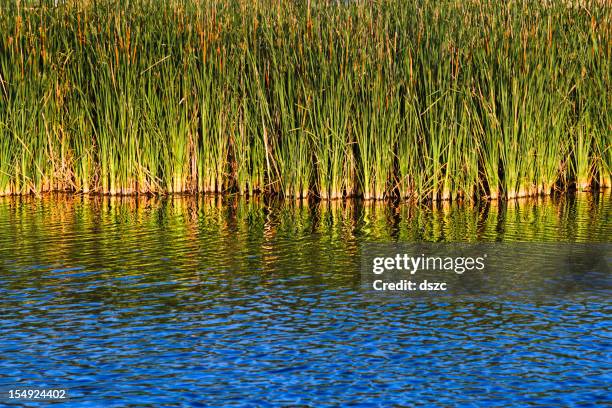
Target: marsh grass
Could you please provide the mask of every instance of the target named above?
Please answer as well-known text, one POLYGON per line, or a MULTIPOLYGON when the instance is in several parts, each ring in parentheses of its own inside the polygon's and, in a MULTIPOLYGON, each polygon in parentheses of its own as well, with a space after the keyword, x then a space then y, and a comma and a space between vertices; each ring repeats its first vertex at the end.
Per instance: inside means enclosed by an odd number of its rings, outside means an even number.
POLYGON ((450 1, 399 2, 390 0, 343 2, 328 1, 288 2, 274 0, 217 2, 138 0, 102 0, 85 2, 19 1, 0 7, 0 195, 68 191, 114 194, 204 192, 278 195, 283 197, 332 199, 357 195, 367 199, 408 198, 424 201, 535 196, 576 188, 584 190, 611 186, 612 82, 612 10, 606 2, 450 1))

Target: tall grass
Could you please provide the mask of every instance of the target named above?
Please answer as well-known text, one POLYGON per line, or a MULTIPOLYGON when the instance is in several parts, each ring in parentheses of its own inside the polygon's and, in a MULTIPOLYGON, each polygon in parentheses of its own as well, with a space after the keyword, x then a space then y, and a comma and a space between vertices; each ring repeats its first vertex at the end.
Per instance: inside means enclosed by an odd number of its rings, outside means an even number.
POLYGON ((0 7, 0 195, 37 193, 55 190, 115 194, 203 192, 280 195, 286 197, 332 199, 357 195, 367 199, 410 198, 425 201, 533 196, 574 189, 610 188, 612 159, 612 8, 605 2, 566 2, 459 0, 404 2, 387 0, 342 2, 328 1, 233 0, 228 2, 139 0, 64 1, 14 1, 0 7))

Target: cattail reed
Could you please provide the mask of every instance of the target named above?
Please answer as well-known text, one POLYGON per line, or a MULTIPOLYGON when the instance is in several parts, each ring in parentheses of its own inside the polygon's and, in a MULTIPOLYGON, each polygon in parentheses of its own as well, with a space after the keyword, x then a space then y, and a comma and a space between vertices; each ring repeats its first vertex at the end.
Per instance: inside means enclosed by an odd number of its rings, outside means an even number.
POLYGON ((346 197, 415 199, 419 201, 505 199, 552 194, 560 191, 608 188, 612 185, 612 10, 608 2, 588 1, 577 8, 572 2, 421 1, 281 2, 277 0, 210 2, 205 1, 115 0, 53 2, 36 0, 11 3, 0 8, 0 195, 41 193, 54 190, 104 194, 231 193, 331 200, 346 197))

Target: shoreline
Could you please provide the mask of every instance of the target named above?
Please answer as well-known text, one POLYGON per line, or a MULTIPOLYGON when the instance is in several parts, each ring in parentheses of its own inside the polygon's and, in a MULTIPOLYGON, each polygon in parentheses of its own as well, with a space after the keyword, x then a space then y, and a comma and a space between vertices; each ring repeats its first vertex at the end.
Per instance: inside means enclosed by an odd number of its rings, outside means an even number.
POLYGON ((37 193, 15 194, 0 194, 0 199, 59 198, 57 197, 67 198, 120 199, 172 199, 176 198, 197 199, 206 198, 221 201, 241 200, 261 202, 294 203, 318 204, 323 203, 362 203, 379 204, 439 206, 454 204, 476 206, 480 204, 494 205, 496 204, 503 205, 511 203, 530 202, 536 202, 546 200, 560 200, 585 195, 593 197, 604 196, 612 191, 609 187, 584 190, 575 188, 563 191, 557 191, 547 194, 526 195, 509 197, 499 196, 495 198, 480 196, 471 199, 461 198, 452 198, 432 200, 431 197, 424 199, 414 197, 400 198, 402 197, 365 198, 361 195, 329 198, 323 198, 311 195, 304 197, 287 197, 277 194, 258 193, 254 194, 202 192, 150 193, 113 194, 94 192, 62 191, 46 191, 37 193))

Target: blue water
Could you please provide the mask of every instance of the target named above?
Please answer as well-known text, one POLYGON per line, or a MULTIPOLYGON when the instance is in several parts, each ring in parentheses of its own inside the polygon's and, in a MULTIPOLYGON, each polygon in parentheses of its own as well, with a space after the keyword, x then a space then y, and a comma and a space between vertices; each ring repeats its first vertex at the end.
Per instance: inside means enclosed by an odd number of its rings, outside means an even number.
POLYGON ((607 242, 610 236, 610 196, 582 196, 565 199, 483 207, 448 205, 437 208, 341 203, 320 206, 185 198, 147 200, 56 197, 0 200, 0 385, 2 404, 45 405, 49 402, 14 402, 6 398, 8 388, 68 388, 68 406, 457 406, 600 406, 610 402, 612 344, 609 276, 592 284, 568 285, 563 292, 536 298, 479 297, 467 298, 375 298, 360 291, 359 252, 364 242, 459 241, 607 242))

